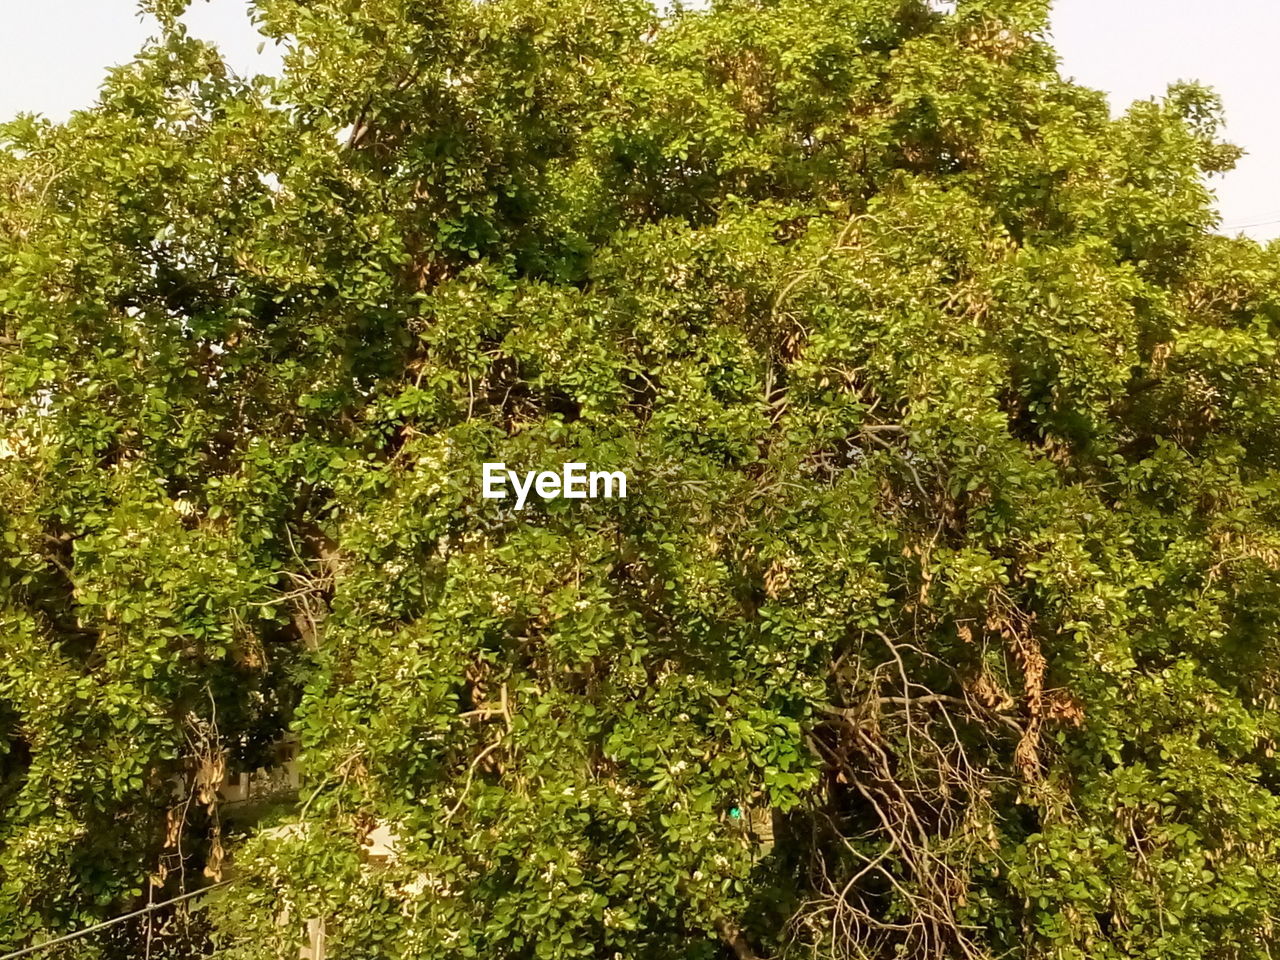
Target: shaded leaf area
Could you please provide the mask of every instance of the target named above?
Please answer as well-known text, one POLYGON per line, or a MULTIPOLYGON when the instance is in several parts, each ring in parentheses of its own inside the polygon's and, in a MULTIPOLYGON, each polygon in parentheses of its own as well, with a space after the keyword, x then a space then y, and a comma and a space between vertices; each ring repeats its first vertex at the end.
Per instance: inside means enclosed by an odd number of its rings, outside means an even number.
POLYGON ((205 903, 82 941, 69 956, 291 957, 319 923, 334 958, 448 958, 1257 958, 1268 957, 1280 895, 1275 701, 1280 605, 1280 266, 1274 250, 1216 235, 1206 175, 1229 169, 1238 152, 1217 140, 1218 100, 1189 83, 1112 119, 1103 96, 1060 79, 1039 1, 970 0, 945 11, 913 0, 735 0, 661 14, 633 0, 258 0, 258 23, 288 51, 282 78, 238 79, 160 3, 161 36, 64 125, 23 117, 3 127, 0 194, 0 947, 13 950, 226 877, 205 903), (576 461, 629 475, 626 500, 482 500, 482 462, 531 471, 576 461), (296 739, 306 777, 300 795, 244 814, 226 801, 226 777, 276 763, 296 739))

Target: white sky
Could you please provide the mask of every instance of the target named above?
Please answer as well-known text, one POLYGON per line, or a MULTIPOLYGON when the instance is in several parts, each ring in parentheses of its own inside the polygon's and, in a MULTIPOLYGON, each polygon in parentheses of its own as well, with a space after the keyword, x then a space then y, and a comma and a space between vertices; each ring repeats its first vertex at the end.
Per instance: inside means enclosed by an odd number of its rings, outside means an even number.
MULTIPOLYGON (((1280 112, 1273 99, 1280 86, 1280 2, 1266 0, 1102 0, 1056 0, 1053 30, 1066 74, 1109 93, 1117 111, 1135 99, 1162 93, 1169 81, 1194 78, 1215 87, 1225 99, 1229 137, 1249 152, 1237 170, 1215 183, 1227 232, 1252 224, 1243 231, 1260 240, 1280 236, 1280 112)), ((127 61, 150 31, 136 16, 136 0, 8 0, 0 43, 0 119, 24 110, 61 118, 76 106, 91 103, 105 67, 127 61)), ((277 58, 270 44, 262 56, 255 51, 260 41, 247 19, 245 0, 196 0, 186 19, 195 34, 218 42, 233 68, 242 73, 276 70, 277 58)))
POLYGON ((1163 92, 1169 81, 1197 80, 1215 88, 1224 100, 1227 117, 1226 137, 1248 151, 1233 173, 1214 181, 1226 233, 1243 232, 1259 240, 1280 236, 1280 107, 1275 100, 1280 87, 1280 3, 1267 0, 1055 0, 1054 34, 1064 73, 1086 85, 1108 91, 1114 109, 1121 109, 1131 101, 1163 92), (1237 230, 1248 223, 1260 226, 1237 230))

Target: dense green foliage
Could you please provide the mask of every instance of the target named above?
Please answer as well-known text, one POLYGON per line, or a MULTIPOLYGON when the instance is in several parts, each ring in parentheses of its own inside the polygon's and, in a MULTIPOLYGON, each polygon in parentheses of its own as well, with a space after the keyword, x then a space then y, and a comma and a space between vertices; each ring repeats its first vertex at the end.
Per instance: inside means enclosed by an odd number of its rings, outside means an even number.
POLYGON ((1280 765, 1275 756, 1280 638, 1280 255, 1216 235, 1205 175, 1230 167, 1211 93, 1187 84, 1113 119, 1102 96, 1060 79, 1041 1, 969 0, 943 11, 916 0, 733 0, 661 15, 639 0, 256 0, 259 23, 289 50, 282 78, 238 79, 161 4, 162 36, 65 125, 24 117, 1 129, 0 202, 0 949, 15 949, 226 876, 199 912, 125 924, 49 955, 154 956, 294 959, 308 919, 322 919, 334 958, 1042 958, 1056 960, 1265 958, 1280 939, 1280 765), (630 475, 629 499, 533 502, 522 512, 480 497, 481 462, 535 469, 577 460, 630 475), (223 815, 215 788, 223 773, 265 766, 288 731, 301 742, 303 791, 252 822, 223 815), (370 857, 373 831, 393 838, 391 855, 370 857))

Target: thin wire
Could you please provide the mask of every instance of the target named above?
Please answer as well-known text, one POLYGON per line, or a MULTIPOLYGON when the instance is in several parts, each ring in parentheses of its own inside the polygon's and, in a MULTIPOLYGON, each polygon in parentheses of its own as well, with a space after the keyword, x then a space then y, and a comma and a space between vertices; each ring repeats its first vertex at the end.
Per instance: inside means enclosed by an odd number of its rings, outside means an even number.
POLYGON ((51 947, 77 939, 100 930, 149 913, 166 906, 189 899, 234 882, 234 879, 228 879, 159 903, 153 904, 127 914, 113 918, 90 927, 57 938, 44 943, 31 946, 0 956, 0 960, 12 960, 39 952, 51 947))
POLYGON ((1275 217, 1280 217, 1280 208, 1273 207, 1271 210, 1263 209, 1247 214, 1243 214, 1239 217, 1235 218, 1228 222, 1236 222, 1245 221, 1253 219, 1269 219, 1275 217))
POLYGON ((1239 224, 1226 224, 1221 227, 1222 230, 1240 230, 1272 225, 1280 223, 1280 218, 1265 220, 1256 222, 1239 224))

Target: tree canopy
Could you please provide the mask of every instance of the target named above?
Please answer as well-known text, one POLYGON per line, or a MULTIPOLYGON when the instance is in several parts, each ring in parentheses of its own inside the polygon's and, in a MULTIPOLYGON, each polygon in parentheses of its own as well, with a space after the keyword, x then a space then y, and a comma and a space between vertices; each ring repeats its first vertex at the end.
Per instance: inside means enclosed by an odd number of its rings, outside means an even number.
POLYGON ((1207 176, 1231 168, 1213 93, 1188 83, 1113 117, 1103 95, 1063 79, 1047 34, 1047 0, 717 0, 709 8, 658 10, 639 0, 255 0, 255 19, 287 52, 281 77, 240 78, 181 24, 182 3, 160 0, 158 37, 65 124, 24 116, 0 128, 0 944, 13 951, 224 879, 192 909, 157 911, 49 951, 59 957, 295 958, 309 921, 323 923, 330 959, 389 960, 628 958, 1222 960, 1269 957, 1280 935, 1280 764, 1275 757, 1280 649, 1280 250, 1217 235, 1207 176), (543 469, 574 461, 629 474, 627 499, 502 503, 481 499, 482 462, 543 469), (226 774, 268 766, 286 739, 301 749, 302 791, 238 818, 219 789, 226 774))

